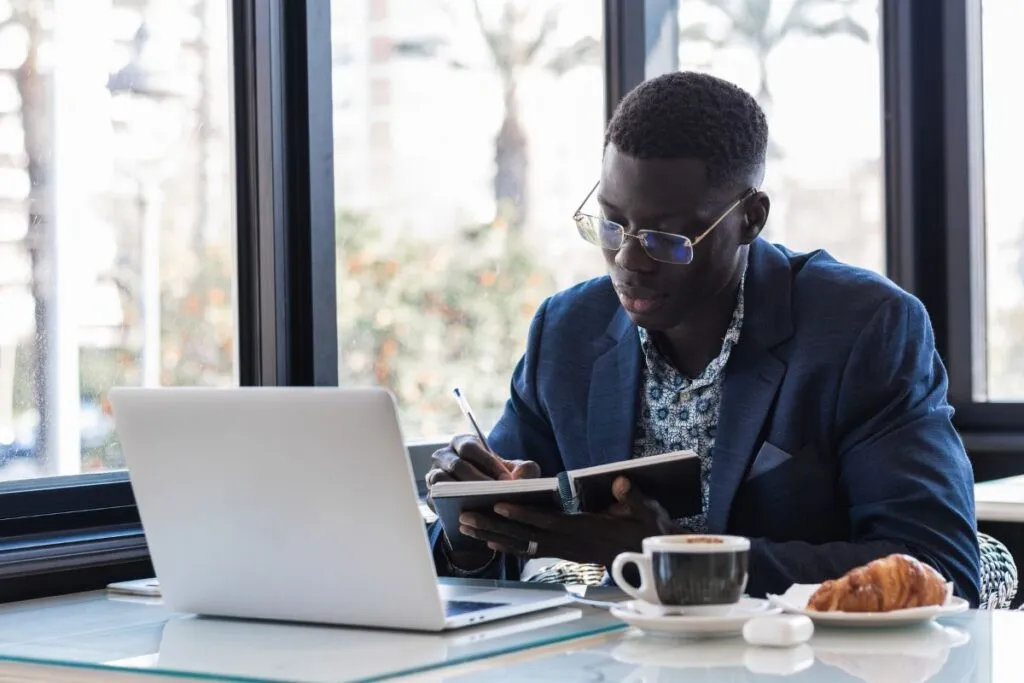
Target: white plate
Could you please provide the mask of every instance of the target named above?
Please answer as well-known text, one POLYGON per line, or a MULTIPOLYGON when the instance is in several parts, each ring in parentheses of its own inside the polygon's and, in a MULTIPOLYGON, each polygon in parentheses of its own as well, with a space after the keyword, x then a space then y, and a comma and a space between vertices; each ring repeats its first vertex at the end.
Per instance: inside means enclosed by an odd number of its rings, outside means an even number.
POLYGON ((627 601, 611 608, 610 613, 630 625, 652 635, 698 637, 732 635, 740 634, 746 621, 754 617, 781 613, 781 608, 771 606, 767 600, 751 598, 742 598, 728 614, 711 616, 688 616, 684 614, 666 614, 661 608, 639 601, 627 601))
POLYGON ((925 622, 936 618, 958 614, 968 610, 969 604, 963 599, 950 595, 944 605, 913 608, 876 613, 831 612, 819 612, 806 609, 809 600, 820 584, 794 584, 782 595, 768 595, 770 602, 784 611, 790 613, 806 615, 818 625, 852 627, 873 627, 900 626, 925 622))

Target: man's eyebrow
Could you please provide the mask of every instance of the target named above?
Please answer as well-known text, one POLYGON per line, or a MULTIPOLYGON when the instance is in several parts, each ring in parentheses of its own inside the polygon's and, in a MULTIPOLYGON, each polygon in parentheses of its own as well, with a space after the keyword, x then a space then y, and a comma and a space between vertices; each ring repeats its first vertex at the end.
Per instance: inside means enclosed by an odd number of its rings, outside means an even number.
MULTIPOLYGON (((684 217, 682 212, 670 212, 657 215, 644 216, 641 223, 646 224, 653 224, 672 219, 678 219, 684 217)), ((600 195, 595 199, 602 207, 610 210, 614 213, 622 213, 621 209, 616 205, 600 195)))

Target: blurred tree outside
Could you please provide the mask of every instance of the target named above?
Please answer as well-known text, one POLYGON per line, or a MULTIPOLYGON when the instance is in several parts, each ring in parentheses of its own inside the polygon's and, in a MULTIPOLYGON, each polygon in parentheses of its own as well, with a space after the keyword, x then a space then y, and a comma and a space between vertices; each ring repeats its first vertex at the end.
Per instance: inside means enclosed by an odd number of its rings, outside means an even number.
MULTIPOLYGON (((90 198, 100 231, 94 238, 112 241, 114 250, 110 266, 101 266, 88 302, 95 302, 100 288, 115 292, 115 313, 99 328, 87 328, 79 349, 83 472, 124 466, 110 424, 106 392, 115 384, 220 385, 232 382, 234 361, 233 258, 230 183, 230 115, 225 84, 231 68, 227 51, 227 12, 224 0, 110 0, 109 12, 96 18, 107 30, 96 33, 96 50, 109 50, 113 63, 107 87, 111 103, 109 124, 110 143, 97 163, 113 165, 111 184, 90 198)), ((61 303, 51 301, 48 277, 51 222, 46 219, 53 186, 50 178, 53 76, 43 55, 52 49, 53 0, 0 0, 0 40, 6 49, 7 63, 0 63, 0 80, 8 70, 17 88, 16 130, 24 146, 6 157, 0 148, 0 172, 7 168, 27 176, 28 196, 11 205, 12 175, 0 176, 0 211, 24 212, 28 229, 20 241, 30 266, 24 284, 34 304, 28 337, 15 345, 13 382, 0 382, 12 395, 5 404, 17 424, 32 424, 33 437, 27 442, 36 455, 45 451, 52 378, 48 360, 50 307, 61 303), (22 44, 21 56, 11 65, 11 50, 22 44)), ((10 114, 0 109, 0 126, 10 114)), ((11 374, 6 364, 0 379, 11 374)))
MULTIPOLYGON (((454 383, 462 385, 484 426, 494 423, 508 398, 511 373, 523 352, 529 324, 542 299, 555 291, 556 283, 539 242, 540 226, 529 225, 531 172, 529 127, 523 120, 523 83, 544 72, 559 77, 580 65, 602 63, 601 39, 565 23, 566 0, 433 0, 448 20, 438 35, 404 36, 399 48, 404 56, 433 60, 452 69, 470 69, 485 73, 498 85, 501 98, 500 123, 494 136, 493 179, 494 218, 483 224, 454 229, 439 239, 423 235, 390 236, 374 224, 373 213, 340 212, 337 220, 340 384, 374 384, 387 387, 396 394, 407 437, 447 437, 453 426, 465 423, 450 392, 454 383)), ((565 230, 572 229, 566 214, 565 230)))
POLYGON ((747 50, 755 57, 757 67, 755 97, 770 120, 773 110, 774 99, 770 86, 769 60, 775 50, 786 40, 795 36, 825 38, 846 35, 868 43, 871 38, 870 32, 858 19, 855 11, 864 4, 862 0, 683 0, 680 15, 680 46, 685 47, 689 43, 706 43, 716 49, 738 47, 747 50), (713 10, 706 19, 688 20, 694 5, 702 5, 713 10))
MULTIPOLYGON (((51 75, 43 70, 39 54, 44 44, 43 18, 44 10, 53 8, 41 0, 9 0, 10 15, 0 23, 0 35, 14 36, 17 30, 24 40, 22 59, 13 72, 19 103, 19 122, 24 142, 23 168, 28 180, 28 195, 25 201, 28 228, 22 241, 31 265, 29 288, 33 304, 34 335, 29 351, 32 358, 29 381, 25 383, 31 390, 31 403, 39 416, 35 442, 36 453, 46 453, 49 441, 50 411, 49 400, 52 393, 53 367, 48 360, 52 342, 49 329, 51 298, 48 272, 53 266, 47 249, 49 224, 46 208, 49 200, 48 196, 50 129, 51 121, 48 103, 48 82, 51 75)), ((15 385, 20 383, 16 374, 15 385)))
MULTIPOLYGON (((474 25, 485 43, 488 66, 499 78, 502 91, 502 120, 494 141, 494 179, 493 184, 497 218, 516 231, 522 231, 529 211, 529 154, 528 133, 523 124, 519 91, 522 79, 529 70, 539 68, 561 75, 580 65, 601 63, 603 54, 600 40, 593 36, 584 36, 566 45, 559 41, 558 30, 564 7, 564 0, 503 0, 497 3, 472 0, 474 25)), ((443 7, 457 26, 460 14, 449 0, 443 7)), ((454 68, 468 68, 473 66, 454 58, 451 63, 454 68)), ((435 44, 427 53, 437 49, 435 44)), ((466 0, 458 0, 460 6, 466 0)))
MULTIPOLYGON (((787 42, 800 38, 820 41, 846 38, 865 44, 872 44, 878 19, 878 5, 872 0, 681 0, 679 13, 681 62, 693 52, 711 51, 702 67, 710 70, 719 53, 738 52, 751 57, 751 91, 768 118, 770 130, 775 126, 776 100, 772 85, 772 58, 787 42)), ((880 157, 853 159, 844 178, 822 178, 815 168, 791 157, 773 134, 768 145, 769 165, 765 186, 772 198, 772 215, 764 237, 781 241, 798 250, 826 249, 845 261, 884 273, 883 195, 880 157)))
POLYGON ((340 384, 347 385, 379 385, 389 388, 397 396, 406 438, 446 436, 446 426, 463 421, 451 393, 453 379, 461 384, 485 428, 496 420, 506 399, 512 370, 524 350, 525 333, 538 306, 554 290, 551 276, 537 267, 525 239, 500 221, 461 230, 456 238, 433 242, 413 235, 385 243, 368 217, 344 212, 337 219, 340 384))

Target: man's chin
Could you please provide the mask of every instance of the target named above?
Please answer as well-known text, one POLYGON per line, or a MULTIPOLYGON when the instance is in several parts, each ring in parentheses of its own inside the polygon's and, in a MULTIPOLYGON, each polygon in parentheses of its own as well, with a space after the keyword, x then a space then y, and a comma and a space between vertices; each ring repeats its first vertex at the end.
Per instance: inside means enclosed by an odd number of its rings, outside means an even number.
POLYGON ((627 309, 626 312, 634 324, 647 330, 653 332, 664 331, 672 326, 659 311, 647 312, 635 312, 627 309))

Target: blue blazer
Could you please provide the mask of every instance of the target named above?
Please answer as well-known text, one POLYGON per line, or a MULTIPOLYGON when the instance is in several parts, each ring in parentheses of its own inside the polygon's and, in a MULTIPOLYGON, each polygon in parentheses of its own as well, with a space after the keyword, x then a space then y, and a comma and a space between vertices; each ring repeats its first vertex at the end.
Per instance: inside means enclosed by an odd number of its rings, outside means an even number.
MULTIPOLYGON (((951 420, 945 369, 937 353, 928 315, 920 302, 880 275, 839 263, 823 252, 798 254, 758 239, 749 250, 743 329, 725 370, 722 402, 713 452, 707 520, 710 532, 742 535, 751 538, 749 593, 784 592, 792 583, 818 583, 888 553, 905 552, 926 561, 953 581, 957 593, 977 605, 980 577, 971 466, 951 420)), ((640 394, 642 358, 637 329, 621 306, 607 276, 559 293, 542 303, 531 325, 526 351, 514 372, 509 402, 490 436, 491 447, 504 458, 535 460, 547 477, 560 471, 630 459, 640 394)), ((514 579, 520 563, 507 557, 500 575, 514 579)))

